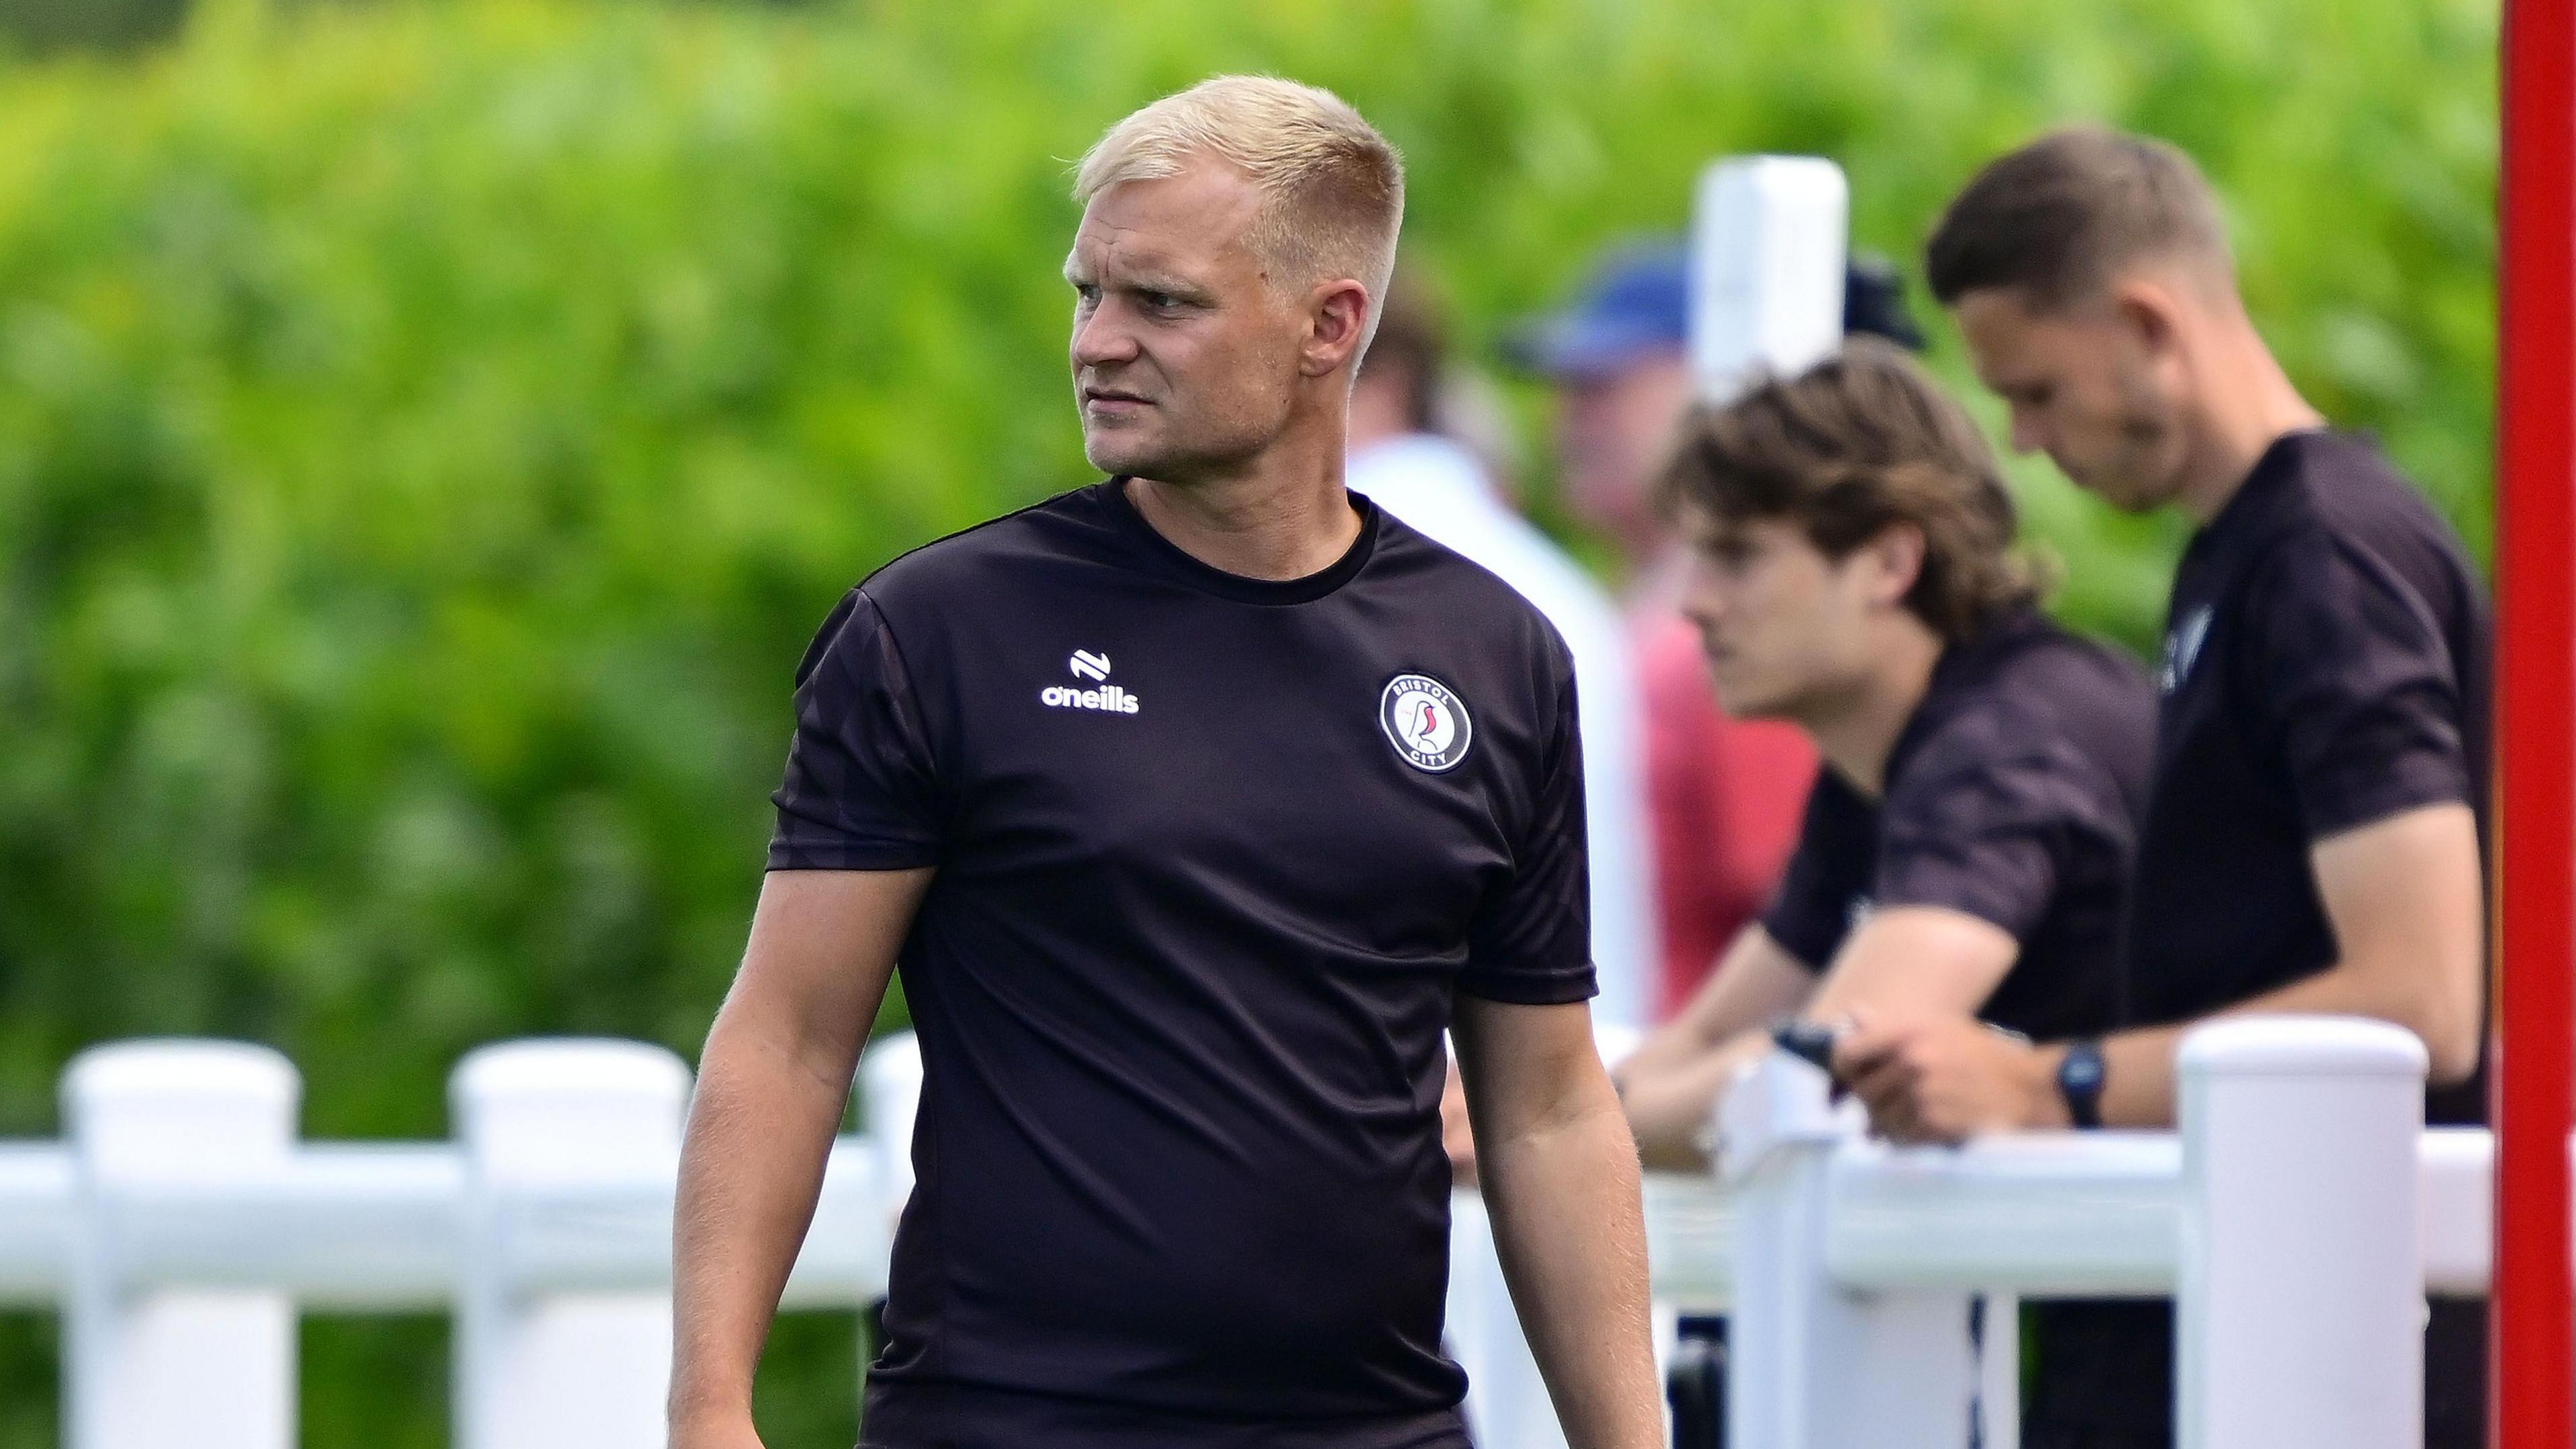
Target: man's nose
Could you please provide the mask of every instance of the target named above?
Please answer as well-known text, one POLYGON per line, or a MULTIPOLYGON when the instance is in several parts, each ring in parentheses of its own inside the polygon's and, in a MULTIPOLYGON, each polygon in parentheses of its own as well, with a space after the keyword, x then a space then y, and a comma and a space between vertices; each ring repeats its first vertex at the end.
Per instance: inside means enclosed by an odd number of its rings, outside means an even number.
POLYGON ((1680 602, 1680 613, 1704 633, 1715 628, 1726 612, 1721 591, 1708 576, 1706 565, 1694 564, 1680 602))
POLYGON ((1077 317, 1072 336, 1072 356, 1077 365, 1090 366, 1116 364, 1134 360, 1138 351, 1134 334, 1123 322, 1114 303, 1106 301, 1086 315, 1077 317))

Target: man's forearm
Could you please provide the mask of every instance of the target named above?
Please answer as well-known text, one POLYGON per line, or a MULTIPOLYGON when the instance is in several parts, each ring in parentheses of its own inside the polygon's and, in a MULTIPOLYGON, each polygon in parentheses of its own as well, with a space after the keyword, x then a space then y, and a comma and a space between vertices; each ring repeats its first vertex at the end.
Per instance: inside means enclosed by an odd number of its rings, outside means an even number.
POLYGON ((1596 1078, 1573 1111, 1520 1134, 1479 1143, 1485 1192, 1503 1265, 1521 1321, 1573 1449, 1655 1449, 1662 1444, 1661 1396, 1654 1380, 1645 1247, 1636 1152, 1607 1078, 1596 1078))
POLYGON ((683 1149, 674 1229, 675 1337, 670 1403, 674 1423, 696 1417, 748 1420, 754 1369, 783 1288, 812 1215, 849 1089, 789 1051, 721 1017, 706 1046, 683 1149))
MULTIPOLYGON (((2182 1038, 2193 1024, 2135 1029, 2105 1039, 2102 1114, 2105 1125, 2116 1127, 2160 1127, 2173 1125, 2177 1115, 2176 1059, 2182 1038)), ((2413 999, 2387 985, 2394 973, 2365 971, 2341 964, 2228 1008, 2217 1016, 2303 1013, 2375 1017, 2417 1030, 2413 999)))

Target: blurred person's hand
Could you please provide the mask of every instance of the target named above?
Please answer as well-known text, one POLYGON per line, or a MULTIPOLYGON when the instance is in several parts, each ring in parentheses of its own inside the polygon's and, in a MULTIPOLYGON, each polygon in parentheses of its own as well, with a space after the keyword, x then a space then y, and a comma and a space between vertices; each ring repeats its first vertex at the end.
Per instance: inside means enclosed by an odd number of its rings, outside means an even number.
POLYGON ((1478 1187, 1476 1152, 1461 1074, 1454 1056, 1448 1062, 1440 1108, 1443 1145, 1451 1160, 1456 1185, 1463 1188, 1478 1187))
POLYGON ((1834 1074, 1867 1107, 1873 1131, 1900 1143, 1957 1143, 1980 1133, 2071 1127, 2056 1081, 2058 1048, 2037 1046, 1964 1017, 1921 1017, 1883 1020, 1858 1019, 1836 1044, 1834 1074))
POLYGON ((1644 1165, 1654 1170, 1693 1171, 1706 1169, 1711 1162, 1712 1120, 1719 1098, 1746 1067, 1767 1055, 1773 1046, 1767 1030, 1741 1033, 1726 1043, 1679 1062, 1651 1064, 1627 1063, 1612 1073, 1644 1165))

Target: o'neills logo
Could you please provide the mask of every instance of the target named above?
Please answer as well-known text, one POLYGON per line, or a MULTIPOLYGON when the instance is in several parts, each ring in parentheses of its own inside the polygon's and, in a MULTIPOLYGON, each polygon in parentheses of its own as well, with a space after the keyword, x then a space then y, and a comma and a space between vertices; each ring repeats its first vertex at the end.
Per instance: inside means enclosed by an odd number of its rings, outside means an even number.
POLYGON ((1466 757, 1472 738, 1472 722, 1458 695, 1438 681, 1422 674, 1400 674, 1389 682, 1381 695, 1381 727, 1401 758, 1415 767, 1430 772, 1446 772, 1466 757))
POLYGON ((1049 687, 1041 691, 1040 702, 1048 707, 1092 710, 1131 715, 1141 712, 1138 699, 1119 685, 1106 682, 1112 663, 1106 654, 1077 649, 1067 662, 1070 670, 1077 678, 1103 682, 1093 688, 1049 687))

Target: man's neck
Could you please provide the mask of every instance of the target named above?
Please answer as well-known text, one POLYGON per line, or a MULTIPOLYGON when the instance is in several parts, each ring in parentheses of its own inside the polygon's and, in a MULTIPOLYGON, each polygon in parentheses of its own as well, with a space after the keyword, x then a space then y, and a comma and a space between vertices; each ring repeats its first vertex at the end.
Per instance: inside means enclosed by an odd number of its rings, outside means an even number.
POLYGON ((1801 722, 1827 764, 1867 798, 1876 799, 1884 793, 1886 771, 1893 748, 1922 701, 1945 645, 1941 638, 1908 614, 1891 624, 1875 669, 1851 690, 1836 698, 1830 709, 1801 722))
POLYGON ((1174 483, 1136 476, 1125 483, 1130 502, 1157 533, 1199 561, 1230 575, 1283 582, 1321 572, 1345 555, 1358 536, 1362 520, 1343 489, 1342 435, 1335 427, 1328 448, 1274 446, 1242 469, 1174 483))
POLYGON ((2264 454, 2285 434, 2324 426, 2325 419, 2301 397, 2248 320, 2240 314, 2217 324, 2208 363, 2198 380, 2198 436, 2176 501, 2198 524, 2206 525, 2230 502, 2264 454))

